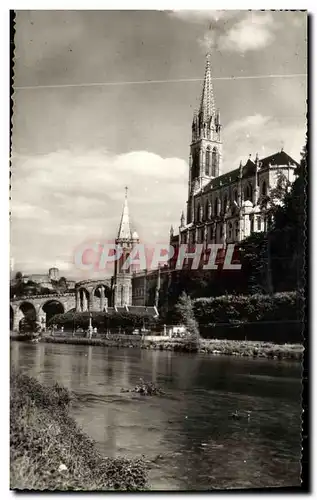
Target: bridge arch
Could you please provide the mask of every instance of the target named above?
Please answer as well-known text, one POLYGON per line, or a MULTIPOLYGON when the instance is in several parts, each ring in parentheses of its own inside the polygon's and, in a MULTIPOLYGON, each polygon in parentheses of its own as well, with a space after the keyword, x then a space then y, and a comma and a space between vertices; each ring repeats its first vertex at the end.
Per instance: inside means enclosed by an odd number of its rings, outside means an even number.
POLYGON ((93 305, 95 310, 103 311, 110 305, 111 301, 111 296, 112 292, 110 287, 107 284, 99 283, 94 288, 92 292, 93 294, 93 299, 94 303, 93 305))
POLYGON ((17 320, 18 331, 36 331, 36 322, 37 318, 36 309, 32 302, 26 300, 26 301, 21 302, 16 312, 17 316, 16 320, 17 320))
POLYGON ((50 299, 52 300, 47 300, 41 307, 41 311, 46 314, 45 315, 44 321, 47 325, 48 324, 51 318, 57 314, 62 314, 65 312, 65 308, 63 304, 57 299, 50 299))
POLYGON ((82 285, 83 286, 78 287, 77 291, 78 295, 79 302, 78 306, 78 310, 81 312, 83 312, 88 311, 89 301, 89 291, 86 287, 82 285))

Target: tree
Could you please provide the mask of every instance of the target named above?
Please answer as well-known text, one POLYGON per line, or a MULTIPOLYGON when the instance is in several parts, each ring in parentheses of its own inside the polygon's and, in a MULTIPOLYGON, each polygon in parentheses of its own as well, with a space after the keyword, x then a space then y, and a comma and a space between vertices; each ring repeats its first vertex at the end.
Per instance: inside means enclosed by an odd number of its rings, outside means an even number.
POLYGON ((262 208, 265 213, 268 223, 268 233, 255 233, 241 243, 240 249, 242 264, 242 270, 247 276, 251 293, 260 292, 271 293, 281 291, 288 291, 302 288, 304 283, 305 235, 306 211, 306 199, 307 185, 306 181, 307 169, 307 145, 303 150, 300 164, 294 173, 298 176, 291 187, 281 175, 276 189, 272 190, 269 197, 263 200, 262 208))
POLYGON ((200 335, 199 330, 198 323, 195 318, 193 304, 190 297, 184 292, 183 292, 176 306, 176 310, 181 318, 183 323, 185 326, 190 340, 196 342, 200 342, 200 335))

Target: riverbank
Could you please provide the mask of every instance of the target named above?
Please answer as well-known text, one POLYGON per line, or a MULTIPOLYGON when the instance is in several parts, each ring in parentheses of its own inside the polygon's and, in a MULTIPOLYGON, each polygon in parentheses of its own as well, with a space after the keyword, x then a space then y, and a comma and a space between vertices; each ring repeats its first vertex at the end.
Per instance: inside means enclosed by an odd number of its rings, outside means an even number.
MULTIPOLYGON (((205 354, 233 356, 242 356, 260 358, 279 359, 283 359, 299 361, 302 360, 304 349, 301 344, 275 344, 270 342, 229 340, 205 339, 201 339, 199 345, 192 343, 185 339, 171 338, 171 339, 155 337, 155 341, 148 337, 141 339, 140 337, 133 339, 131 335, 127 339, 123 336, 114 340, 102 338, 94 338, 74 337, 73 336, 43 336, 38 342, 42 342, 81 345, 86 345, 110 347, 122 347, 161 350, 165 350, 181 352, 197 352, 205 354)), ((17 335, 12 335, 11 340, 27 340, 17 335)))
POLYGON ((133 491, 144 490, 146 486, 146 469, 144 461, 140 459, 130 460, 123 458, 112 459, 102 457, 97 450, 94 442, 83 433, 69 413, 69 406, 73 397, 68 390, 56 384, 51 387, 42 385, 38 381, 19 372, 12 371, 10 381, 10 489, 57 490, 105 491, 114 490, 133 491))

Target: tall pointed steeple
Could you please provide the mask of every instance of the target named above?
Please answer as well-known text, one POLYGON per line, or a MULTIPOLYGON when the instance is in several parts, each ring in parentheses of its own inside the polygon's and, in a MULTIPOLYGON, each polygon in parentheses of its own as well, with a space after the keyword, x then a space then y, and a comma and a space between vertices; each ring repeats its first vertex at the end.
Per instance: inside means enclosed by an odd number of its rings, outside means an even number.
POLYGON ((125 197, 123 210, 120 223, 118 234, 118 240, 128 240, 132 239, 132 234, 130 224, 129 210, 128 206, 127 193, 128 189, 126 186, 125 191, 125 197))
POLYGON ((207 121, 211 118, 210 117, 215 115, 215 102, 214 98, 212 81, 211 76, 211 69, 210 54, 207 54, 204 80, 201 98, 199 111, 199 115, 203 123, 207 121))
POLYGON ((192 125, 192 141, 190 146, 189 167, 188 199, 187 206, 187 223, 193 222, 194 213, 194 205, 193 196, 199 192, 210 180, 221 175, 222 171, 222 148, 221 133, 220 112, 216 108, 212 81, 211 70, 210 54, 207 53, 204 79, 198 112, 194 113, 192 125))

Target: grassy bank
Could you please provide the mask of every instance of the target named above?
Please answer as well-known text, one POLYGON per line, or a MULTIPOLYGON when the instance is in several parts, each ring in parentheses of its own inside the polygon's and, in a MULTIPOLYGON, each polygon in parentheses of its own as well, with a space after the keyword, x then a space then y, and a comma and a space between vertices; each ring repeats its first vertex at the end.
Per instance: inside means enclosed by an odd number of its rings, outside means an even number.
POLYGON ((112 459, 102 457, 95 447, 95 443, 86 436, 77 425, 74 419, 69 416, 68 410, 72 397, 68 390, 56 384, 52 387, 44 386, 34 379, 13 370, 10 379, 11 388, 10 396, 10 489, 61 490, 120 490, 129 491, 146 489, 146 475, 145 464, 141 459, 132 461, 124 458, 112 459))
MULTIPOLYGON (((201 339, 199 344, 185 339, 171 339, 167 340, 163 338, 155 341, 145 338, 141 343, 140 339, 133 340, 117 339, 115 341, 110 339, 96 338, 91 339, 68 336, 64 336, 52 337, 46 336, 39 340, 42 342, 81 345, 92 345, 110 347, 127 347, 149 349, 166 350, 178 352, 197 352, 214 355, 222 355, 243 356, 276 359, 301 360, 303 355, 304 347, 300 344, 276 344, 269 342, 228 340, 222 339, 201 339)), ((18 336, 11 336, 11 340, 26 340, 18 336)))
POLYGON ((188 344, 188 341, 181 339, 172 339, 169 341, 164 341, 148 342, 144 343, 142 347, 150 349, 169 350, 187 352, 194 351, 207 354, 218 355, 244 356, 249 357, 276 359, 301 360, 303 355, 303 346, 299 344, 277 344, 266 342, 241 341, 209 339, 201 339, 199 345, 188 344))

